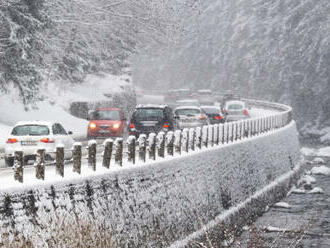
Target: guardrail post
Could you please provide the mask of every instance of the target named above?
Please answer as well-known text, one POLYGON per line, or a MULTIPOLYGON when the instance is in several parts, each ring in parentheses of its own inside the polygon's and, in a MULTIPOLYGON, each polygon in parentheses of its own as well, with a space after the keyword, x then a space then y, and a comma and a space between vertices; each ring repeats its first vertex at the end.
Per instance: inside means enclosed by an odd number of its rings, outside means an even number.
POLYGON ((117 138, 115 141, 115 162, 117 165, 122 166, 123 164, 123 139, 121 138, 117 138))
POLYGON ((157 141, 158 155, 159 157, 164 158, 165 156, 165 133, 163 132, 159 132, 157 136, 157 141))
POLYGON ((166 140, 167 152, 168 155, 173 156, 174 154, 174 135, 173 131, 169 131, 166 136, 166 140))
POLYGON ((203 146, 207 148, 208 147, 209 139, 209 127, 210 126, 207 125, 203 126, 202 130, 203 130, 202 132, 204 137, 202 137, 203 142, 203 146))
POLYGON ((129 136, 127 140, 128 150, 128 161, 133 163, 134 165, 135 163, 136 147, 136 140, 135 136, 129 136))
POLYGON ((225 142, 225 124, 221 124, 221 141, 222 139, 221 143, 224 144, 225 142))
POLYGON ((39 149, 37 150, 36 159, 35 167, 36 169, 36 178, 39 179, 44 180, 45 178, 45 149, 39 149))
POLYGON ((226 134, 227 138, 226 139, 226 143, 228 144, 230 140, 229 138, 230 138, 229 134, 230 132, 230 128, 229 130, 230 124, 228 123, 226 123, 227 129, 226 130, 226 134))
POLYGON ((15 151, 14 156, 14 164, 13 168, 14 172, 14 180, 19 181, 17 182, 23 183, 23 151, 15 151))
POLYGON ((175 138, 174 144, 175 148, 175 151, 180 154, 181 154, 182 142, 182 134, 181 130, 176 130, 174 134, 175 138))
POLYGON ((215 145, 219 145, 219 138, 220 140, 219 135, 219 131, 220 127, 219 124, 215 124, 214 127, 214 139, 215 145))
POLYGON ((235 141, 237 141, 239 137, 238 138, 239 134, 239 126, 237 121, 235 124, 235 141))
POLYGON ((106 139, 104 142, 104 150, 103 157, 102 166, 108 169, 110 168, 110 164, 112 155, 113 147, 113 140, 111 139, 106 139))
POLYGON ((195 151, 196 133, 196 130, 194 128, 190 128, 189 131, 190 132, 189 137, 190 140, 189 141, 190 149, 193 151, 195 151))
POLYGON ((232 122, 231 125, 231 142, 235 141, 234 140, 234 122, 232 122))
POLYGON ((61 175, 59 176, 64 177, 64 146, 62 144, 58 144, 56 148, 56 174, 61 175))
POLYGON ((145 134, 140 134, 138 139, 139 151, 139 160, 145 162, 146 160, 146 149, 147 145, 146 138, 147 138, 145 134))
POLYGON ((186 127, 184 130, 183 128, 182 135, 182 144, 185 151, 186 152, 188 153, 189 151, 189 131, 186 127))
POLYGON ((81 167, 82 149, 82 144, 79 142, 75 142, 73 146, 73 153, 72 151, 73 159, 73 172, 75 172, 79 174, 81 174, 81 167))
POLYGON ((156 160, 156 134, 154 133, 150 133, 148 138, 149 154, 149 159, 156 160))
POLYGON ((96 171, 96 141, 94 140, 90 140, 88 143, 88 167, 89 167, 94 171, 96 171))
POLYGON ((196 145, 200 150, 202 146, 202 134, 203 136, 202 132, 202 128, 200 127, 196 127, 196 145))
POLYGON ((209 139, 210 143, 209 141, 211 147, 214 146, 214 125, 209 125, 208 131, 209 129, 209 139))

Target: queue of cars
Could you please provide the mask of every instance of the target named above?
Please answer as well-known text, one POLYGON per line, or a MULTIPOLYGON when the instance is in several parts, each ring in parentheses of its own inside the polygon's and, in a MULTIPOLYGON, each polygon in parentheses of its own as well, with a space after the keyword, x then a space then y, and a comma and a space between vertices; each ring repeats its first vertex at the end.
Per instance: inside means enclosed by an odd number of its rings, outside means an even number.
MULTIPOLYGON (((126 119, 122 110, 118 108, 97 108, 89 113, 89 122, 87 130, 87 138, 91 139, 113 137, 122 137, 126 134, 133 135, 137 137, 141 134, 157 133, 161 131, 167 132, 179 129, 200 127, 204 125, 222 123, 226 121, 235 121, 249 117, 248 109, 244 102, 238 98, 227 94, 222 97, 226 100, 221 101, 217 101, 210 90, 201 90, 194 93, 184 89, 176 91, 172 89, 173 96, 168 105, 151 104, 143 105, 137 105, 129 120, 126 119)), ((71 149, 73 145, 74 141, 72 137, 72 132, 66 130, 60 123, 47 121, 32 121, 30 122, 19 122, 14 126, 5 146, 5 160, 6 166, 13 166, 14 160, 14 152, 21 149, 24 153, 24 159, 25 163, 31 159, 35 159, 37 150, 41 145, 46 151, 46 159, 54 161, 56 148, 58 144, 62 144, 65 149, 65 157, 68 159, 72 158, 72 154, 71 149)))

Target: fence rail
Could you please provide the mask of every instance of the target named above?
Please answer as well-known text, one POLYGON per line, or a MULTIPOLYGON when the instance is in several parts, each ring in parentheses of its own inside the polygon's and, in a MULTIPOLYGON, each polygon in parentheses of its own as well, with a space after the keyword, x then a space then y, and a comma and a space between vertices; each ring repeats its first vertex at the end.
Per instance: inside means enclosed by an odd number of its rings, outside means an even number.
MULTIPOLYGON (((235 142, 239 140, 243 140, 284 127, 292 121, 292 108, 283 104, 247 99, 243 99, 251 106, 260 107, 280 111, 271 115, 212 125, 188 129, 172 131, 166 133, 162 132, 157 134, 153 133, 148 135, 142 134, 138 138, 131 136, 126 140, 127 147, 123 145, 123 139, 119 138, 114 141, 110 139, 105 140, 101 153, 97 153, 96 141, 89 141, 87 148, 88 153, 87 158, 88 167, 93 171, 97 171, 97 165, 102 164, 102 167, 110 169, 113 162, 118 166, 125 166, 125 164, 136 164, 136 161, 143 163, 150 161, 160 160, 166 157, 178 156, 200 150, 235 142), (103 159, 98 163, 97 158, 103 159)), ((75 143, 72 149, 73 156, 72 160, 73 166, 72 165, 73 172, 80 174, 83 161, 81 143, 75 143)), ((36 179, 45 180, 45 149, 39 149, 36 154, 37 158, 35 164, 36 174, 36 179)), ((24 172, 22 152, 16 151, 14 159, 14 179, 22 183, 24 172)), ((59 145, 56 149, 56 173, 62 177, 65 177, 64 154, 64 147, 59 145)))

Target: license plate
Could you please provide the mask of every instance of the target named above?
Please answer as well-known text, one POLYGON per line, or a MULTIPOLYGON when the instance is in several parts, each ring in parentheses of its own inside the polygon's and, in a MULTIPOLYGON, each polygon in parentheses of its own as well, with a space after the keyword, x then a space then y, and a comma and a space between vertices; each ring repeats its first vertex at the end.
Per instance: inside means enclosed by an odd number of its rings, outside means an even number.
POLYGON ((35 141, 21 141, 21 145, 24 146, 36 146, 37 144, 37 142, 35 141))
POLYGON ((142 126, 147 127, 152 127, 156 125, 158 123, 154 121, 143 121, 145 122, 141 122, 142 126))
POLYGON ((111 132, 108 130, 99 130, 98 133, 104 134, 109 133, 111 132))

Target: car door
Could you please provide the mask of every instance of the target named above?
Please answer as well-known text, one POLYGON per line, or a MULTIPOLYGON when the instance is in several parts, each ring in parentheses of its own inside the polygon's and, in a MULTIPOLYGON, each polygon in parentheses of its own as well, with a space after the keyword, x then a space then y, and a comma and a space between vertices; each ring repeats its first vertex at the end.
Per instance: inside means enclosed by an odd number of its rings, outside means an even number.
POLYGON ((69 151, 72 149, 73 143, 71 136, 69 136, 64 128, 61 124, 57 123, 55 123, 52 127, 56 145, 61 144, 63 144, 65 151, 65 156, 66 158, 71 156, 72 153, 67 151, 69 151))

